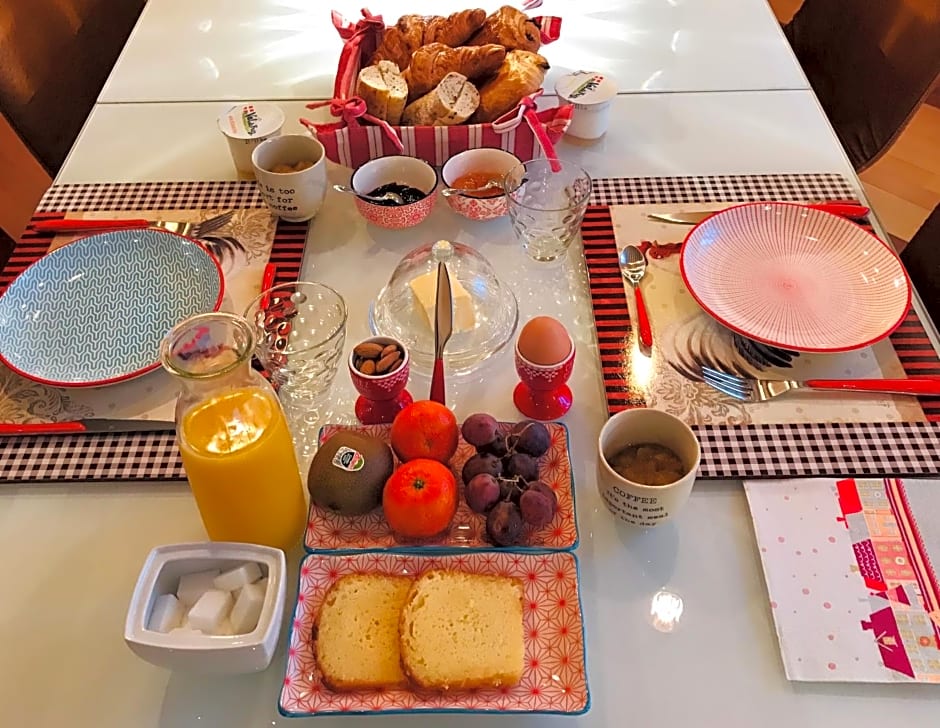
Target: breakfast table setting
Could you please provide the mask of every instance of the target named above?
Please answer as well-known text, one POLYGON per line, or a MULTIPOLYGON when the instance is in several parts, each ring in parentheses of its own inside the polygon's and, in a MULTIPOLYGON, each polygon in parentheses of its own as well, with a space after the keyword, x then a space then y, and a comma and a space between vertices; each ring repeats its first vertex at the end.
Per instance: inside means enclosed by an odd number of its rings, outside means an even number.
POLYGON ((425 3, 332 4, 150 0, 75 144, 0 275, 0 561, 20 583, 0 604, 0 633, 8 649, 0 689, 3 724, 88 726, 433 725, 583 725, 876 726, 900 716, 930 725, 940 701, 940 594, 937 507, 940 465, 940 340, 765 0, 569 4, 425 3), (465 21, 475 25, 460 43, 508 43, 490 71, 437 72, 426 94, 408 96, 409 14, 452 17, 435 30, 444 41, 465 21), (207 411, 235 396, 237 420, 274 407, 277 429, 252 459, 209 438, 207 411), (623 463, 653 447, 666 474, 660 482, 623 463), (434 604, 451 616, 440 643, 423 640, 434 604), (493 70, 514 63, 508 107, 493 70), (487 665, 483 681, 466 678, 470 663, 487 665), (166 32, 188 39, 167 54, 166 32))

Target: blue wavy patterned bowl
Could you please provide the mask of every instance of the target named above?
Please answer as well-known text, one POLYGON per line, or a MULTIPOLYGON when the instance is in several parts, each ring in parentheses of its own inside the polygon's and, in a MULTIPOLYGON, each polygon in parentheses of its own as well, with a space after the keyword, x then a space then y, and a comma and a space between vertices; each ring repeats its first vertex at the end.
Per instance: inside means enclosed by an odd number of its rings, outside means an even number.
POLYGON ((139 376, 158 367, 160 340, 174 325, 188 316, 219 309, 224 291, 223 275, 215 258, 194 240, 164 231, 145 229, 107 232, 84 237, 46 255, 24 270, 0 297, 0 359, 19 375, 48 385, 64 387, 103 386, 139 376))

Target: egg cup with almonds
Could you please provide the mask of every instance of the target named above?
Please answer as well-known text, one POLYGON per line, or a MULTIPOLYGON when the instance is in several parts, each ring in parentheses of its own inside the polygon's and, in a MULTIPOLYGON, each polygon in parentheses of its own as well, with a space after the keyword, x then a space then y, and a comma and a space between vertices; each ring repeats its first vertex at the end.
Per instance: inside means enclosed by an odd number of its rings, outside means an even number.
POLYGON ((399 411, 413 402, 413 397, 406 389, 410 372, 410 358, 408 350, 402 342, 391 337, 375 336, 364 340, 355 346, 349 357, 348 364, 351 380, 360 395, 355 404, 355 414, 362 424, 380 424, 392 422, 399 411))

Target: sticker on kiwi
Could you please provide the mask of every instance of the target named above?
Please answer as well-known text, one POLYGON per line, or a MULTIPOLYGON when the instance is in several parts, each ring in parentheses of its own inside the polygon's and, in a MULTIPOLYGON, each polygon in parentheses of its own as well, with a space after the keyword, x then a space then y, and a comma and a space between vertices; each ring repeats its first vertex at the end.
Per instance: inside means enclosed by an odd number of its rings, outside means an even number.
POLYGON ((364 467, 365 459, 361 453, 356 450, 346 446, 341 446, 333 456, 332 463, 337 468, 350 472, 355 472, 360 470, 364 467))

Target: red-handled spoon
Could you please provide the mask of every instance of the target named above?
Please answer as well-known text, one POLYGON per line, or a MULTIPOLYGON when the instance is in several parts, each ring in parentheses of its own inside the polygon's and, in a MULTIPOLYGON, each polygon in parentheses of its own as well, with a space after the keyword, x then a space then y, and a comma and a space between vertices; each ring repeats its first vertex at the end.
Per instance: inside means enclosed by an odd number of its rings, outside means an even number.
POLYGON ((645 256, 637 246, 629 245, 620 251, 619 258, 619 263, 622 275, 631 285, 634 290, 637 314, 637 322, 640 342, 647 348, 652 348, 652 333, 647 311, 639 284, 645 274, 647 263, 645 256))

